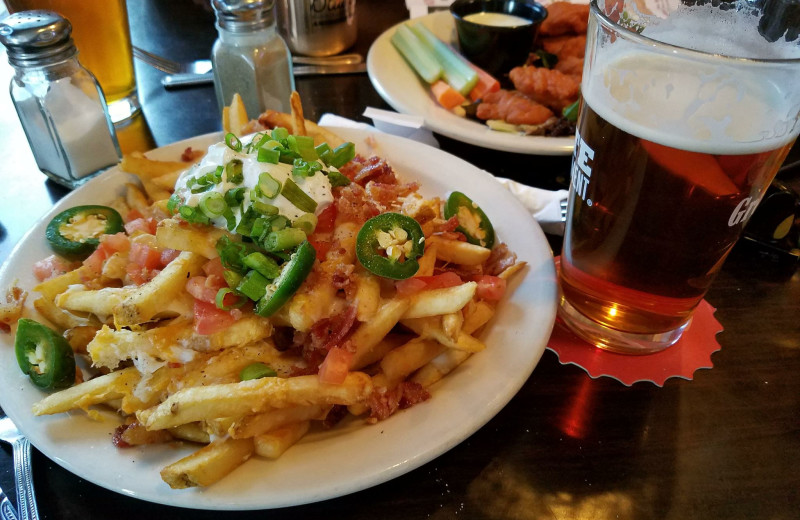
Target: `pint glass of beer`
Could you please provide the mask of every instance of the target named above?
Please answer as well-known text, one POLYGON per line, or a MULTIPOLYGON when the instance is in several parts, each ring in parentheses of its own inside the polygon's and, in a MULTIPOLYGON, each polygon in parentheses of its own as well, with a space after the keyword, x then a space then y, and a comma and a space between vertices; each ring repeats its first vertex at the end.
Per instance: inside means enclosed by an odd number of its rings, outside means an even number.
POLYGON ((583 99, 577 127, 565 237, 560 263, 561 302, 558 316, 577 335, 601 348, 622 353, 642 354, 658 352, 678 340, 800 131, 800 48, 797 28, 773 23, 775 14, 756 8, 782 2, 694 2, 689 6, 676 1, 592 0, 582 86, 583 99))
POLYGON ((125 0, 5 0, 11 13, 27 10, 43 9, 57 12, 69 20, 73 28, 72 36, 79 53, 79 61, 95 75, 103 90, 112 120, 116 123, 126 119, 139 111, 140 107, 137 96, 132 51, 132 47, 125 0))

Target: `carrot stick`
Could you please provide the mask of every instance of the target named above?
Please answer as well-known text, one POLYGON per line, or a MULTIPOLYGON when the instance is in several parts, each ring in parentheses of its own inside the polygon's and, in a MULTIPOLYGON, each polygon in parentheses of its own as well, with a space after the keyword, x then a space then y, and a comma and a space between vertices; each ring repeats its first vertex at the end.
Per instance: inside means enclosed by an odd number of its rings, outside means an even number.
POLYGON ((431 85, 431 90, 434 96, 440 105, 449 110, 464 103, 466 99, 463 95, 447 83, 441 80, 439 80, 431 85))

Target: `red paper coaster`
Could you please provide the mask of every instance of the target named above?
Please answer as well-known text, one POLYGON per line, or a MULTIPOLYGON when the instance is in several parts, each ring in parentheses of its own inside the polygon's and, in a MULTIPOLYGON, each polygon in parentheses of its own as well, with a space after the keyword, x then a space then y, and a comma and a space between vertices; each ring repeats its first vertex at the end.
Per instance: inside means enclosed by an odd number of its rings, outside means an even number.
POLYGON ((692 321, 678 342, 661 352, 647 355, 626 355, 613 353, 593 346, 576 336, 560 323, 556 323, 547 348, 556 353, 561 364, 573 364, 583 369, 593 378, 604 376, 616 379, 628 386, 641 381, 649 381, 660 387, 669 377, 677 377, 691 380, 695 371, 702 368, 712 368, 711 355, 721 348, 715 336, 724 329, 714 316, 715 309, 704 299, 695 311, 692 321))

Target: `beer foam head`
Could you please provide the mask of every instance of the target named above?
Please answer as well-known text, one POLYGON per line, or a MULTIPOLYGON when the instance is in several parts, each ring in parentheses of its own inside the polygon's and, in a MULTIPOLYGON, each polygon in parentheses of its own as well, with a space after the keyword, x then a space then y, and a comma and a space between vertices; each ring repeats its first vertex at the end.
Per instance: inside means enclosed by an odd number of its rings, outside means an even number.
POLYGON ((800 47, 797 42, 782 40, 770 43, 759 31, 759 21, 763 15, 751 9, 720 9, 709 6, 689 6, 681 5, 665 19, 656 18, 643 29, 642 35, 660 42, 708 53, 740 58, 759 59, 800 59, 800 47))

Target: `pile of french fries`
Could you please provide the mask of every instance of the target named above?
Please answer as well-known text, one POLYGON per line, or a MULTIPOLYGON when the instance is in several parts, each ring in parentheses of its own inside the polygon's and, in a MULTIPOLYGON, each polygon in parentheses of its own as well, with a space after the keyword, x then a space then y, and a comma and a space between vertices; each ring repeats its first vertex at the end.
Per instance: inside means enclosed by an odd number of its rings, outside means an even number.
MULTIPOLYGON (((485 346, 476 334, 494 316, 496 304, 476 297, 476 282, 419 292, 403 299, 387 291, 386 284, 358 265, 354 255, 356 227, 347 221, 337 225, 332 237, 342 247, 325 261, 355 264, 355 289, 349 298, 335 289, 323 275, 305 283, 293 298, 271 319, 248 313, 225 330, 204 337, 193 330, 192 297, 185 288, 187 278, 201 274, 203 265, 218 255, 214 245, 227 231, 203 226, 185 225, 163 209, 178 175, 190 164, 184 161, 155 161, 141 155, 126 156, 120 167, 140 180, 126 185, 125 195, 110 203, 124 215, 131 209, 160 219, 155 235, 141 232, 130 238, 181 253, 151 280, 139 286, 122 284, 124 258, 107 260, 101 274, 90 279, 84 266, 44 281, 34 288, 38 295, 33 304, 41 315, 66 334, 74 350, 89 359, 96 374, 70 388, 51 394, 33 406, 35 415, 54 414, 81 409, 93 414, 99 404, 118 411, 125 424, 117 430, 122 446, 175 441, 199 443, 196 452, 164 467, 160 476, 173 488, 211 485, 253 456, 277 458, 310 431, 319 427, 334 405, 369 423, 369 397, 409 380, 428 388, 485 346), (341 385, 321 383, 317 375, 293 376, 305 361, 275 348, 273 334, 277 326, 308 332, 315 322, 351 304, 357 307, 356 325, 349 339, 355 351, 349 374, 341 385), (257 361, 272 367, 279 376, 240 381, 240 370, 257 361)), ((434 236, 428 238, 417 276, 432 276, 437 265, 454 264, 469 267, 487 263, 490 250, 461 241, 434 236)), ((299 99, 293 96, 293 114, 265 114, 273 123, 329 142, 339 138, 303 119, 299 99)), ((245 124, 240 103, 227 108, 226 130, 241 132, 245 124)), ((505 280, 521 270, 525 263, 517 263, 499 275, 505 280)), ((412 206, 432 208, 438 213, 439 201, 420 201, 412 206)))

